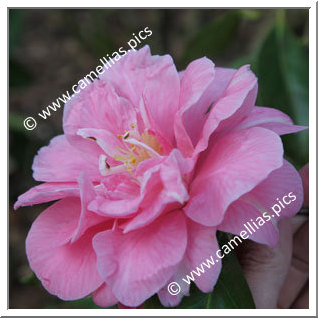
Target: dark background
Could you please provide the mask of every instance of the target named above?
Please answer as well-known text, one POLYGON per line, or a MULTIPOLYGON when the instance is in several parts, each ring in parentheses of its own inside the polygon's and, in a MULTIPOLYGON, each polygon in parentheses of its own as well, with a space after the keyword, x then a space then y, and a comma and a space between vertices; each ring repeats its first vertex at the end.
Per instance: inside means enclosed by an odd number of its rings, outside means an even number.
MULTIPOLYGON (((308 10, 263 10, 175 9, 171 10, 159 9, 143 10, 127 9, 69 10, 63 9, 55 10, 29 9, 25 10, 9 9, 9 150, 9 231, 10 235, 9 248, 9 308, 96 308, 90 298, 72 302, 64 302, 46 292, 29 269, 25 253, 25 238, 33 220, 49 204, 23 208, 14 212, 12 206, 18 196, 37 183, 32 179, 31 165, 37 150, 48 143, 53 136, 62 133, 62 108, 47 119, 38 121, 38 127, 32 131, 27 131, 23 126, 24 117, 32 116, 39 120, 37 114, 98 65, 101 57, 111 53, 127 43, 133 34, 147 26, 154 32, 141 45, 149 44, 153 54, 170 54, 174 59, 178 70, 182 70, 191 60, 204 56, 211 58, 217 66, 236 67, 249 63, 259 79, 259 90, 258 105, 278 108, 290 115, 297 124, 308 125, 308 10)), ((286 151, 285 155, 298 169, 308 162, 308 131, 283 138, 286 151)))

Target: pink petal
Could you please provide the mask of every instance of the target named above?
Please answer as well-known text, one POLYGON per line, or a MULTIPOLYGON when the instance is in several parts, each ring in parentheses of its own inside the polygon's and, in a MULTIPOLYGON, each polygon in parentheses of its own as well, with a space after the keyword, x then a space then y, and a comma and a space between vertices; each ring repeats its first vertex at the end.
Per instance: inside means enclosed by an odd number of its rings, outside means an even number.
POLYGON ((212 291, 218 279, 221 269, 221 261, 218 261, 215 255, 216 252, 219 248, 216 236, 216 228, 203 226, 190 220, 188 222, 188 244, 186 253, 186 257, 187 266, 191 271, 196 269, 197 267, 201 268, 202 262, 208 264, 207 260, 211 260, 211 255, 215 263, 214 266, 210 264, 211 268, 204 267, 205 272, 199 277, 195 276, 195 283, 200 290, 206 293, 212 291))
POLYGON ((248 65, 246 65, 237 70, 227 87, 221 98, 216 101, 212 106, 204 125, 200 138, 195 149, 195 154, 199 153, 207 148, 210 136, 214 131, 223 132, 231 128, 239 122, 252 111, 255 101, 257 93, 257 79, 250 69, 248 65))
POLYGON ((122 305, 124 304, 118 303, 118 308, 121 309, 142 309, 143 305, 144 304, 142 304, 138 306, 133 307, 122 305))
POLYGON ((198 141, 204 124, 207 118, 207 111, 210 105, 219 99, 223 93, 231 78, 232 78, 236 70, 223 68, 214 68, 214 64, 209 60, 205 58, 202 58, 191 63, 187 68, 183 75, 181 83, 180 104, 180 108, 176 116, 174 125, 177 144, 182 153, 187 156, 191 156, 198 141))
POLYGON ((86 138, 94 138, 96 139, 96 143, 103 151, 103 153, 107 154, 108 158, 108 164, 110 159, 116 155, 121 154, 116 148, 123 148, 123 144, 121 140, 116 136, 112 133, 104 129, 86 128, 82 129, 79 129, 77 133, 80 136, 85 139, 86 138))
POLYGON ((140 97, 147 81, 147 72, 151 73, 152 69, 155 68, 157 63, 160 62, 161 57, 151 55, 149 46, 146 46, 135 52, 130 51, 111 67, 100 76, 101 80, 111 84, 115 88, 118 95, 127 99, 137 108, 139 107, 140 97))
POLYGON ((243 131, 229 133, 218 139, 212 144, 202 162, 198 161, 198 169, 190 189, 190 199, 184 209, 187 215, 193 220, 203 225, 212 226, 219 224, 222 220, 223 216, 229 205, 242 195, 248 192, 265 179, 274 170, 282 166, 283 160, 283 149, 281 140, 276 134, 268 130, 261 128, 251 128, 243 131))
POLYGON ((180 87, 179 76, 171 57, 167 55, 163 56, 151 56, 149 47, 146 46, 135 52, 130 51, 113 66, 102 75, 101 79, 114 86, 119 95, 129 100, 134 106, 139 113, 140 111, 140 104, 144 101, 147 113, 152 123, 152 128, 172 143, 174 139, 173 126, 174 116, 177 110, 178 106, 180 87))
POLYGON ((188 284, 182 280, 190 271, 190 270, 185 263, 184 259, 179 265, 174 275, 170 278, 168 282, 162 289, 157 292, 159 299, 163 306, 168 307, 175 307, 179 305, 184 296, 189 296, 190 286, 190 284, 188 284), (172 295, 168 290, 169 286, 172 283, 173 288, 180 288, 180 292, 176 295, 172 295), (179 286, 176 286, 173 282, 177 282, 179 286))
POLYGON ((272 214, 273 212, 272 207, 276 204, 280 205, 279 200, 285 208, 281 208, 280 218, 289 218, 293 216, 301 209, 303 201, 303 188, 300 176, 296 169, 288 162, 284 160, 283 166, 280 168, 270 173, 268 177, 251 191, 250 193, 246 194, 246 198, 253 201, 262 211, 266 211, 272 214), (297 198, 293 198, 294 195, 297 198))
POLYGON ((293 133, 307 129, 307 127, 294 125, 292 121, 289 116, 278 110, 273 108, 262 107, 256 106, 250 114, 237 126, 236 130, 244 129, 255 126, 269 129, 275 132, 280 135, 288 134, 293 133))
POLYGON ((187 282, 192 282, 191 278, 191 272, 194 271, 198 273, 202 270, 205 272, 198 276, 193 273, 194 282, 200 290, 207 293, 212 291, 218 279, 221 269, 221 260, 217 259, 216 252, 219 249, 216 237, 216 228, 203 226, 188 219, 187 225, 188 241, 186 253, 176 272, 170 280, 168 284, 161 289, 158 293, 159 298, 162 304, 167 307, 173 307, 178 306, 184 296, 189 295, 190 284, 187 282), (180 291, 177 295, 171 295, 168 291, 169 284, 175 282, 179 285, 180 291), (214 261, 214 265, 212 265, 212 260, 214 261))
POLYGON ((154 157, 144 161, 140 162, 136 168, 135 175, 140 178, 148 171, 152 171, 154 167, 155 167, 162 163, 165 159, 165 157, 161 156, 159 157, 154 157))
POLYGON ((81 156, 82 154, 69 144, 64 135, 60 135, 52 139, 49 145, 40 149, 37 155, 34 159, 33 166, 32 165, 34 179, 38 181, 59 182, 76 182, 81 171, 85 171, 94 180, 100 180, 100 174, 98 168, 98 158, 96 158, 96 164, 90 163, 81 156))
POLYGON ((178 72, 180 81, 181 81, 185 73, 185 70, 181 71, 178 72))
POLYGON ((95 81, 75 96, 65 105, 65 109, 63 117, 63 128, 68 141, 77 149, 85 153, 86 159, 94 163, 97 157, 102 153, 96 142, 78 136, 78 131, 85 128, 106 130, 116 136, 118 134, 124 134, 126 130, 131 130, 131 124, 136 124, 136 114, 134 109, 130 103, 126 99, 119 97, 112 86, 101 81, 95 81))
POLYGON ((105 129, 115 134, 125 133, 125 130, 129 130, 132 123, 136 123, 136 113, 130 102, 126 99, 118 96, 114 88, 110 85, 102 81, 95 81, 83 90, 70 101, 65 107, 63 119, 63 127, 66 135, 76 135, 78 129, 88 128, 105 129))
POLYGON ((230 82, 233 77, 237 71, 236 69, 227 68, 219 67, 215 67, 215 74, 213 82, 211 85, 210 89, 210 93, 212 97, 212 103, 216 102, 218 99, 222 97, 230 82))
POLYGON ((96 256, 92 247, 92 239, 98 229, 93 229, 87 232, 77 241, 73 245, 69 242, 76 228, 80 214, 81 207, 79 199, 75 198, 66 198, 52 205, 37 217, 32 226, 26 240, 26 250, 31 269, 33 270, 44 286, 50 293, 59 297, 65 300, 72 300, 82 298, 86 296, 98 288, 103 282, 96 269, 96 256))
MULTIPOLYGON (((201 97, 203 93, 211 83, 214 77, 214 63, 206 57, 203 57, 192 62, 188 65, 186 69, 183 77, 181 81, 180 94, 179 108, 187 109, 197 102, 201 97)), ((206 109, 202 110, 206 112, 206 109)))
POLYGON ((106 176, 103 180, 103 185, 98 192, 97 196, 92 200, 88 206, 89 210, 93 211, 101 215, 112 217, 129 217, 138 210, 142 197, 140 194, 140 187, 138 183, 130 176, 123 174, 113 174, 115 175, 106 176))
POLYGON ((67 197, 79 197, 79 187, 77 183, 64 183, 56 182, 54 183, 44 183, 34 187, 29 190, 23 194, 19 196, 17 201, 14 205, 15 210, 22 206, 27 206, 57 200, 67 197))
POLYGON ((138 229, 149 224, 155 220, 161 213, 163 213, 166 207, 169 203, 173 203, 177 204, 173 208, 179 208, 181 204, 175 203, 176 199, 166 196, 163 192, 163 187, 162 182, 160 178, 160 174, 159 167, 154 167, 157 169, 153 169, 145 174, 140 196, 142 198, 142 202, 140 204, 139 210, 137 214, 126 222, 120 226, 125 233, 138 229))
POLYGON ((190 157, 193 153, 194 151, 194 147, 192 141, 187 132, 183 122, 183 113, 181 109, 176 115, 175 118, 174 127, 177 146, 180 150, 184 156, 190 157))
POLYGON ((133 199, 126 199, 114 200, 106 199, 100 196, 96 197, 89 205, 89 209, 101 215, 117 218, 122 217, 131 217, 138 209, 140 204, 141 198, 137 197, 133 199))
POLYGON ((163 56, 155 69, 148 74, 147 79, 143 93, 143 97, 145 101, 145 105, 147 108, 147 112, 152 120, 152 128, 160 133, 160 135, 164 137, 173 144, 174 138, 174 131, 173 127, 174 121, 174 117, 178 108, 178 102, 180 90, 180 84, 178 74, 171 56, 163 56))
MULTIPOLYGON (((252 204, 239 199, 230 205, 227 211, 223 221, 217 228, 221 231, 231 233, 240 236, 241 231, 244 231, 247 233, 242 235, 245 237, 249 236, 248 239, 252 240, 258 243, 265 244, 269 245, 272 249, 276 246, 279 240, 279 235, 276 225, 277 220, 275 220, 275 217, 267 220, 262 214, 262 212, 266 212, 260 210, 252 204), (256 226, 252 223, 254 222, 256 226)), ((240 243, 237 238, 236 240, 237 244, 241 244, 240 243)), ((234 242, 232 246, 236 246, 234 242)), ((270 214, 267 218, 271 217, 270 214)), ((241 241, 245 241, 242 238, 241 241)))
POLYGON ((150 100, 146 97, 143 92, 139 105, 139 118, 138 123, 141 128, 140 132, 147 131, 151 131, 156 137, 162 148, 162 153, 167 154, 170 152, 173 147, 174 140, 173 136, 165 134, 165 130, 158 126, 157 119, 153 115, 151 110, 152 108, 151 103, 154 99, 150 100))
POLYGON ((96 194, 93 186, 90 182, 86 174, 85 173, 81 173, 79 180, 80 193, 81 203, 81 213, 79 218, 78 225, 72 237, 71 242, 72 244, 76 241, 90 228, 96 225, 106 221, 109 219, 104 217, 100 216, 95 213, 89 211, 88 208, 89 203, 95 198, 96 194))
POLYGON ((183 175, 191 170, 193 166, 193 162, 189 159, 184 159, 178 151, 173 151, 170 156, 165 158, 161 163, 149 170, 144 174, 141 186, 141 195, 142 200, 140 204, 140 208, 138 214, 133 218, 122 225, 125 233, 147 225, 160 215, 166 211, 179 208, 188 200, 188 193, 183 180, 183 175))
POLYGON ((113 306, 118 303, 117 299, 116 298, 112 292, 110 287, 104 283, 93 293, 93 300, 95 304, 101 307, 109 307, 113 306))
POLYGON ((100 274, 106 284, 110 285, 115 296, 120 302, 127 306, 134 307, 139 305, 158 291, 164 286, 175 271, 185 252, 187 240, 185 219, 180 211, 175 211, 164 216, 142 229, 124 234, 118 230, 101 232, 94 237, 93 241, 93 245, 97 255, 97 266, 100 274))
POLYGON ((176 139, 179 148, 183 153, 187 155, 192 153, 195 136, 199 134, 202 128, 202 125, 205 119, 204 115, 211 101, 199 101, 204 93, 211 84, 213 80, 215 71, 214 70, 214 63, 205 57, 194 61, 189 64, 184 73, 181 82, 179 107, 179 111, 176 115, 174 126, 176 139))

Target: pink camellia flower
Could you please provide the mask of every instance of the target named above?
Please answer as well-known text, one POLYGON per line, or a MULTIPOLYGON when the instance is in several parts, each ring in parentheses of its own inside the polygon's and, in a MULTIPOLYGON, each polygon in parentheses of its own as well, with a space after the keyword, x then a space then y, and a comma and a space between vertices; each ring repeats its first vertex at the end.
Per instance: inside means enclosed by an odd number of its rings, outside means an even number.
MULTIPOLYGON (((293 192, 298 199, 283 210, 281 218, 293 216, 301 208, 303 193, 300 176, 293 166, 283 159, 283 147, 279 135, 301 131, 303 127, 295 126, 287 115, 275 109, 255 106, 258 80, 247 65, 237 70, 215 67, 212 61, 204 57, 190 63, 185 71, 178 73, 171 56, 152 56, 147 46, 138 51, 130 52, 97 80, 75 96, 65 107, 63 121, 64 135, 53 138, 48 146, 40 150, 33 163, 33 179, 44 182, 19 197, 14 208, 55 200, 59 200, 40 214, 33 224, 26 240, 26 251, 31 268, 48 291, 64 300, 75 300, 92 294, 95 304, 105 307, 120 303, 124 306, 137 307, 157 292, 163 306, 176 306, 190 290, 186 285, 178 296, 169 295, 166 285, 187 274, 218 249, 216 234, 217 229, 237 234, 248 219, 254 219, 287 193, 293 192)), ((250 238, 265 245, 274 246, 280 238, 274 223, 269 222, 250 238)), ((222 266, 220 262, 194 282, 202 292, 212 292, 222 266)))

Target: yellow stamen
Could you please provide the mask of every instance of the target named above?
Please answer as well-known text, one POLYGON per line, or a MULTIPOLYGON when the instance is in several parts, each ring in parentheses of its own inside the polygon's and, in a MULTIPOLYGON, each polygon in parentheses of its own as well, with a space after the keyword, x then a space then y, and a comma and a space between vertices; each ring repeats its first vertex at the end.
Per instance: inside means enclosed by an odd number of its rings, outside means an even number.
MULTIPOLYGON (((127 131, 122 135, 117 135, 117 137, 123 141, 123 146, 114 146, 118 152, 117 154, 113 156, 113 159, 123 164, 129 172, 133 171, 137 165, 141 162, 150 158, 154 155, 158 155, 162 152, 161 146, 153 132, 145 131, 141 134, 135 130, 133 131, 127 131), (128 139, 132 137, 134 139, 128 139)), ((129 125, 131 128, 135 128, 137 124, 133 123, 129 125)), ((113 167, 110 168, 113 169, 113 167)))

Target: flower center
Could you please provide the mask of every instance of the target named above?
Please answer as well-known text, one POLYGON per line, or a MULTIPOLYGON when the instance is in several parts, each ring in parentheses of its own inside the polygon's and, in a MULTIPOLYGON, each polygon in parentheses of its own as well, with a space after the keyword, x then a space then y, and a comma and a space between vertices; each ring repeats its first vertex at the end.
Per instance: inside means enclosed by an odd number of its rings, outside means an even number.
POLYGON ((116 146, 117 154, 113 156, 113 159, 117 161, 123 163, 121 165, 112 167, 107 163, 107 158, 105 155, 101 155, 100 160, 100 171, 102 175, 106 175, 121 171, 126 170, 130 172, 141 162, 145 160, 149 159, 153 157, 160 156, 162 148, 155 135, 153 132, 147 130, 140 134, 135 128, 135 124, 131 124, 130 126, 132 130, 127 131, 122 135, 116 135, 122 142, 121 146, 116 146))

